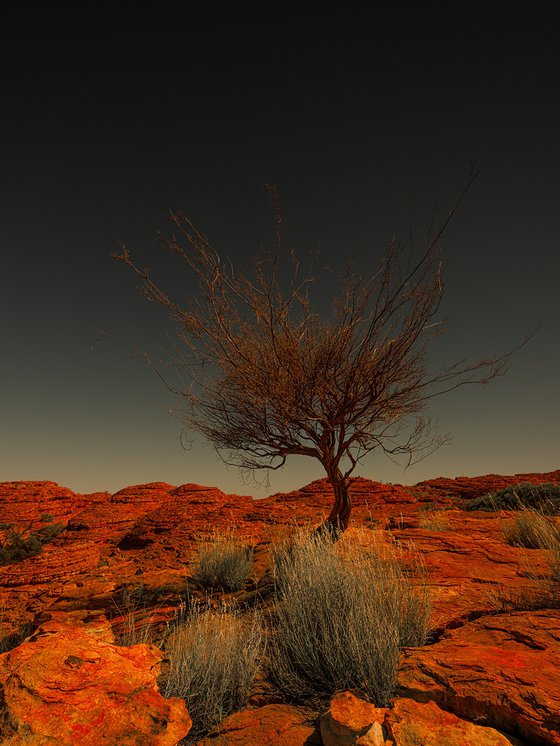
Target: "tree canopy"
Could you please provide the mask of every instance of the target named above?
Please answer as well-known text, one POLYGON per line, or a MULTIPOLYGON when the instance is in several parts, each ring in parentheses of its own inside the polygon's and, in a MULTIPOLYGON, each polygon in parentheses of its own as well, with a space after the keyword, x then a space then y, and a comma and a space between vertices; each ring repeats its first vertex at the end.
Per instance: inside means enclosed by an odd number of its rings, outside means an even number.
POLYGON ((198 281, 198 290, 186 305, 175 301, 153 280, 149 270, 139 268, 124 245, 116 256, 140 277, 142 294, 166 307, 176 323, 180 347, 172 356, 173 368, 181 373, 181 384, 171 383, 167 374, 157 368, 166 385, 184 400, 184 424, 204 434, 225 461, 251 472, 281 468, 289 456, 302 455, 319 460, 334 490, 334 505, 325 525, 335 536, 347 527, 352 507, 348 489, 352 474, 363 457, 377 449, 391 456, 404 453, 410 464, 437 448, 447 439, 434 433, 427 409, 432 398, 467 384, 484 384, 505 373, 511 354, 528 340, 495 358, 471 362, 461 359, 436 372, 430 370, 427 353, 430 343, 445 330, 445 320, 437 318, 444 289, 440 238, 477 174, 472 172, 464 189, 444 221, 428 235, 419 256, 414 259, 409 245, 392 240, 382 260, 367 274, 348 264, 342 269, 329 315, 317 309, 313 294, 316 265, 312 260, 304 267, 295 253, 282 250, 282 220, 276 195, 273 189, 274 248, 255 257, 250 272, 243 272, 222 257, 182 211, 169 214, 169 229, 161 239, 184 263, 198 281))

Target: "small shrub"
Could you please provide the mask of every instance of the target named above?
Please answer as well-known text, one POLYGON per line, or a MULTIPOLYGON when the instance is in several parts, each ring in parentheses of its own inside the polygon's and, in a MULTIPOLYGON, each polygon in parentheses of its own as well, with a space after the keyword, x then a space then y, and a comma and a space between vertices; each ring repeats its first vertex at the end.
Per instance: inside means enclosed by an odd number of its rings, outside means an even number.
POLYGON ((242 589, 253 566, 253 547, 243 542, 231 532, 225 533, 216 532, 199 544, 193 564, 194 578, 205 587, 226 592, 234 592, 242 589))
POLYGON ((560 545, 560 527, 549 517, 534 509, 522 509, 514 518, 503 524, 502 529, 506 542, 511 545, 532 549, 550 549, 556 545, 560 545))
POLYGON ((49 525, 42 528, 25 536, 23 532, 14 528, 14 524, 7 524, 5 523, 0 525, 0 529, 5 533, 5 537, 0 547, 0 566, 12 564, 37 555, 42 551, 44 544, 48 543, 54 539, 65 528, 64 524, 60 523, 49 525))
MULTIPOLYGON (((25 639, 33 633, 34 628, 32 622, 30 621, 23 624, 16 630, 5 636, 0 639, 0 654, 17 648, 25 639)), ((0 609, 0 622, 2 622, 2 617, 3 615, 0 609)))
POLYGON ((57 523, 53 524, 45 526, 37 530, 34 534, 42 543, 44 545, 50 542, 65 530, 65 524, 61 523, 57 523))
POLYGON ((186 743, 194 743, 207 734, 228 715, 244 707, 259 667, 259 659, 264 650, 264 637, 259 616, 255 614, 243 617, 235 610, 222 609, 222 611, 207 610, 199 613, 196 604, 192 604, 186 614, 166 640, 164 647, 169 663, 169 670, 161 676, 159 682, 160 690, 165 697, 179 697, 185 699, 193 724, 186 743))
POLYGON ((529 483, 522 483, 504 488, 496 493, 492 493, 471 499, 464 504, 465 510, 481 510, 485 511, 514 510, 525 508, 532 508, 538 510, 542 513, 551 515, 560 513, 560 485, 549 483, 537 485, 529 483))
POLYGON ((33 535, 25 538, 16 531, 10 530, 5 541, 0 549, 0 566, 15 563, 39 554, 43 550, 43 545, 37 536, 33 535))
MULTIPOLYGON (((430 609, 430 599, 425 583, 413 590, 410 575, 401 566, 396 550, 379 545, 365 549, 344 538, 336 544, 321 535, 302 534, 290 547, 273 547, 272 566, 277 588, 278 600, 275 611, 269 664, 271 677, 280 690, 292 698, 329 696, 342 689, 359 689, 378 706, 385 706, 395 690, 400 646, 423 644, 427 637, 430 609)), ((417 568, 423 581, 423 568, 419 563, 417 568)))

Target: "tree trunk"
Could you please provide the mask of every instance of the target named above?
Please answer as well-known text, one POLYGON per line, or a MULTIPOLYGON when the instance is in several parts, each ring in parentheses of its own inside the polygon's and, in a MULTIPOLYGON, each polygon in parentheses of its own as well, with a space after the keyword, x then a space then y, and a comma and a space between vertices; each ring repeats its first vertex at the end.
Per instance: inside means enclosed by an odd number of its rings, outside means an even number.
POLYGON ((348 527, 350 519, 352 504, 349 492, 348 480, 344 478, 338 469, 335 475, 329 476, 329 480, 332 486, 334 494, 334 503, 331 512, 328 517, 322 525, 318 527, 317 533, 326 533, 336 542, 348 527))

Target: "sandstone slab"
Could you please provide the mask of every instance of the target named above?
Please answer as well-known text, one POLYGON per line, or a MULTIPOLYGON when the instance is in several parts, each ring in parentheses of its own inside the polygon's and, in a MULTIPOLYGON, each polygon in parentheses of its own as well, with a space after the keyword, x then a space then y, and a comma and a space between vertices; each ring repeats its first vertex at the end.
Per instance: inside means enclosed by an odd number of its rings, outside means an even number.
POLYGON ((520 737, 531 744, 560 745, 560 610, 541 610, 532 612, 514 612, 482 617, 457 629, 448 630, 436 644, 415 649, 404 649, 399 676, 399 694, 420 702, 432 701, 442 708, 468 720, 493 727, 520 737))

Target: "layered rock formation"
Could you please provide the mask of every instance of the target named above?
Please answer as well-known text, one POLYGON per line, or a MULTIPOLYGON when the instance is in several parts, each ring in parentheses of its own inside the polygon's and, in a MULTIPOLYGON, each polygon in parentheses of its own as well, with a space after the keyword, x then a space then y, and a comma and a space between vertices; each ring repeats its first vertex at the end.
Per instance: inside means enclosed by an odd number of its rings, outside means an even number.
MULTIPOLYGON (((151 646, 119 647, 113 640, 131 620, 136 630, 168 623, 187 592, 197 592, 190 563, 198 542, 213 531, 233 528, 256 548, 253 576, 237 600, 256 603, 265 599, 270 540, 297 525, 317 525, 330 509, 333 495, 326 480, 318 480, 299 490, 259 500, 189 483, 178 487, 163 482, 129 487, 114 494, 79 495, 52 482, 13 482, 0 484, 0 516, 24 533, 58 521, 66 527, 38 555, 0 567, 0 711, 0 732, 6 744, 39 743, 95 743, 95 728, 114 735, 114 743, 176 744, 189 729, 183 701, 163 700, 155 683, 162 655, 151 646), (88 691, 99 705, 90 716, 85 714, 88 691)), ((508 546, 501 531, 511 512, 462 511, 462 501, 523 482, 560 482, 560 472, 431 480, 409 487, 355 479, 350 489, 354 505, 350 538, 363 542, 373 528, 402 549, 405 562, 411 551, 420 552, 427 569, 432 599, 432 634, 429 644, 402 652, 398 695, 388 708, 375 708, 352 693, 339 694, 325 710, 294 707, 271 698, 265 688, 251 697, 252 707, 227 719, 205 744, 349 744, 482 746, 560 744, 560 611, 551 609, 497 613, 499 598, 516 596, 548 585, 550 570, 546 551, 508 546)))

